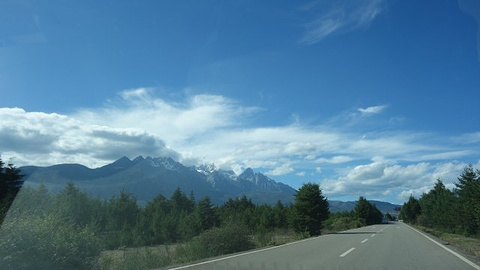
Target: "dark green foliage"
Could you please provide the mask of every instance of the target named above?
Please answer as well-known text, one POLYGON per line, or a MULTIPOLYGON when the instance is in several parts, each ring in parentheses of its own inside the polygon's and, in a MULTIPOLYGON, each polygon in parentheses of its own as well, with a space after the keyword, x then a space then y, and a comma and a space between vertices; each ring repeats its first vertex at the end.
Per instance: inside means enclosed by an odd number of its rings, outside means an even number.
POLYGON ((382 222, 383 214, 379 211, 375 205, 370 203, 367 199, 362 196, 360 196, 354 209, 355 216, 362 221, 367 225, 377 224, 382 222))
POLYGON ((328 202, 321 192, 319 185, 314 183, 307 183, 300 188, 295 196, 295 201, 291 209, 290 216, 290 221, 295 231, 308 233, 311 236, 321 234, 322 223, 328 218, 329 213, 328 206, 328 202))
POLYGON ((0 269, 89 269, 93 267, 96 257, 104 247, 101 240, 97 237, 95 228, 88 226, 80 226, 74 223, 74 218, 65 216, 62 212, 57 210, 57 204, 64 204, 59 199, 51 197, 43 186, 36 190, 24 187, 19 193, 11 208, 10 212, 1 228, 0 239, 0 269))
POLYGON ((242 251, 254 248, 254 245, 249 236, 249 230, 245 227, 236 223, 232 223, 219 227, 213 228, 204 232, 197 237, 193 239, 192 243, 190 243, 188 248, 191 249, 191 254, 195 254, 196 258, 192 259, 198 259, 242 251))
POLYGON ((475 169, 470 165, 464 169, 463 173, 458 178, 458 183, 455 183, 456 188, 453 192, 447 189, 441 180, 437 180, 436 184, 428 193, 424 193, 418 201, 412 195, 407 202, 403 205, 399 218, 411 223, 417 223, 423 226, 446 232, 457 233, 463 233, 468 236, 478 236, 480 233, 480 171, 475 169))
POLYGON ((455 230, 456 223, 455 219, 456 219, 455 207, 457 204, 457 199, 452 191, 448 190, 446 188, 441 180, 437 180, 437 182, 432 190, 425 194, 424 193, 419 201, 421 213, 417 220, 420 225, 435 228, 440 228, 452 232, 455 230))
POLYGON ((253 231, 256 226, 256 218, 254 215, 255 210, 257 206, 249 199, 244 195, 240 198, 232 199, 231 197, 223 206, 218 209, 219 214, 222 224, 235 222, 240 223, 246 227, 253 231))
POLYGON ((167 242, 168 234, 166 230, 166 217, 169 212, 170 208, 169 204, 167 200, 163 195, 159 195, 150 202, 147 205, 142 213, 139 223, 137 227, 140 232, 139 234, 142 240, 145 244, 150 245, 158 244, 167 242))
POLYGON ((343 212, 331 213, 324 225, 326 229, 332 232, 338 232, 361 227, 366 225, 365 220, 358 218, 354 211, 349 212, 343 212))
POLYGON ((419 203, 417 199, 415 199, 412 194, 408 200, 402 207, 402 209, 400 215, 400 219, 402 219, 406 222, 415 223, 417 222, 417 218, 421 213, 421 208, 419 203))
POLYGON ((285 207, 279 199, 276 204, 273 210, 274 210, 274 213, 275 227, 280 228, 286 229, 288 227, 287 218, 288 208, 285 207))
MULTIPOLYGON (((50 193, 43 185, 36 189, 25 187, 20 191, 21 196, 15 200, 0 234, 0 268, 10 268, 79 269, 95 267, 97 258, 101 250, 175 243, 180 244, 179 253, 183 247, 186 258, 201 258, 245 250, 254 247, 253 238, 257 245, 267 245, 272 242, 273 231, 287 228, 287 213, 293 208, 278 202, 274 207, 267 205, 257 205, 245 196, 228 200, 223 206, 214 206, 207 196, 196 202, 193 193, 188 196, 178 188, 169 200, 160 194, 143 208, 138 207, 135 197, 124 191, 107 201, 92 198, 69 182, 62 191, 55 195, 50 193)), ((328 207, 321 193, 315 193, 322 198, 321 206, 328 207)))
POLYGON ((395 219, 396 218, 389 213, 386 213, 385 216, 386 217, 388 221, 394 221, 395 219))
POLYGON ((0 223, 1 225, 11 205, 15 198, 23 183, 24 182, 20 179, 24 176, 20 174, 20 171, 12 164, 8 164, 6 167, 4 163, 0 157, 0 223))
POLYGON ((458 182, 456 185, 456 190, 458 198, 458 213, 460 225, 467 235, 477 235, 480 231, 480 170, 475 171, 471 165, 464 169, 463 173, 458 178, 458 182))
POLYGON ((3 234, 2 238, 8 238, 8 241, 0 241, 0 248, 3 259, 0 263, 1 269, 20 269, 25 268, 32 269, 33 266, 36 269, 89 269, 93 266, 95 258, 103 248, 100 240, 95 235, 95 231, 88 227, 79 228, 70 221, 60 219, 52 213, 42 217, 36 216, 31 216, 20 219, 15 219, 6 221, 2 228, 3 234))
POLYGON ((218 225, 219 222, 215 207, 214 206, 211 202, 209 197, 205 197, 199 201, 196 208, 196 212, 200 223, 201 230, 205 231, 217 225, 218 225))
POLYGON ((140 211, 134 196, 124 191, 123 191, 117 196, 113 196, 108 202, 105 207, 105 216, 106 224, 101 233, 105 236, 107 245, 110 248, 115 248, 121 246, 133 246, 137 243, 136 239, 135 230, 140 211))

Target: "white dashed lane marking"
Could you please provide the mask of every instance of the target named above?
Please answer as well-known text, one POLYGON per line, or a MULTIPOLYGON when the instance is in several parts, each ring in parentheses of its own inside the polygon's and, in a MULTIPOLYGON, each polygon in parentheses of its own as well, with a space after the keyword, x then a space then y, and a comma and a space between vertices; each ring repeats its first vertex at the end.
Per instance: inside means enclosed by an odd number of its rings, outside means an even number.
POLYGON ((339 256, 340 257, 344 257, 354 250, 356 249, 354 248, 352 248, 348 250, 339 256))

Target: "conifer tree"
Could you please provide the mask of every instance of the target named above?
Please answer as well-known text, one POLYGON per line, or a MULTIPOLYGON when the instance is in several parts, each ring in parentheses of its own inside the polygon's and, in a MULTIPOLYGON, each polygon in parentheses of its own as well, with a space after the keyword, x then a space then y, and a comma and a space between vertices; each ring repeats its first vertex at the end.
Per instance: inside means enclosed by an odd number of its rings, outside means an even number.
POLYGON ((314 183, 307 183, 302 186, 295 195, 295 201, 292 207, 290 221, 296 232, 305 232, 312 236, 321 234, 322 223, 328 218, 329 212, 328 200, 323 196, 319 185, 314 183))
POLYGON ((477 169, 476 172, 471 165, 464 169, 463 173, 458 178, 458 183, 456 183, 457 193, 459 201, 458 208, 459 217, 459 221, 462 227, 467 235, 474 235, 478 233, 480 228, 480 173, 477 169))

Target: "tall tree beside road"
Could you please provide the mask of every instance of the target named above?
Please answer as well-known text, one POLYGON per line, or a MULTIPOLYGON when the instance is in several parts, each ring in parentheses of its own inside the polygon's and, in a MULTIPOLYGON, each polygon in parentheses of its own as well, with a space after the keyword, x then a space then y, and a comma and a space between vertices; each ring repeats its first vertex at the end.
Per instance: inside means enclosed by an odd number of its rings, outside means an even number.
POLYGON ((360 220, 364 221, 366 225, 369 225, 381 223, 383 215, 378 209, 375 205, 371 204, 367 199, 362 196, 360 196, 354 209, 354 211, 356 215, 360 220))
POLYGON ((456 191, 459 199, 458 210, 460 217, 459 221, 460 221, 462 227, 467 235, 476 235, 480 230, 480 172, 477 168, 476 172, 471 165, 464 169, 463 173, 458 177, 458 183, 456 183, 456 191))
POLYGON ((407 222, 414 223, 416 223, 417 219, 417 218, 421 213, 421 208, 419 203, 417 199, 415 199, 412 194, 408 200, 403 206, 399 217, 407 222))
POLYGON ((438 179, 433 189, 427 193, 422 195, 419 201, 421 208, 421 214, 418 218, 418 223, 424 226, 445 229, 449 231, 454 231, 456 224, 456 214, 455 207, 457 204, 457 199, 452 191, 448 190, 440 179, 438 179))
POLYGON ((314 183, 305 183, 298 191, 295 196, 295 201, 292 206, 292 210, 290 214, 290 222, 295 231, 308 233, 312 236, 321 234, 322 224, 329 216, 329 205, 327 199, 323 196, 319 185, 314 183))

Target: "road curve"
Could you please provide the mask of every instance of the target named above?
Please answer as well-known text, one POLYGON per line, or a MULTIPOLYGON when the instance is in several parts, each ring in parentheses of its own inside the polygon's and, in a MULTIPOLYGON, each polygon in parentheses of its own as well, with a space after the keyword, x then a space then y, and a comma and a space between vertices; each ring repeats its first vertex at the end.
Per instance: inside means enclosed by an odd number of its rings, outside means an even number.
POLYGON ((211 269, 262 270, 273 270, 346 269, 412 269, 453 270, 459 269, 480 270, 479 266, 441 244, 436 243, 423 234, 403 223, 386 224, 370 226, 338 233, 304 240, 276 247, 242 253, 184 266, 172 268, 176 270, 184 269, 189 270, 211 269))

